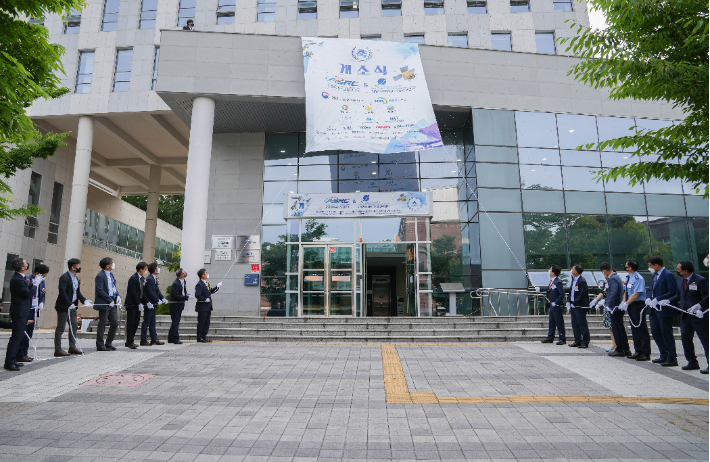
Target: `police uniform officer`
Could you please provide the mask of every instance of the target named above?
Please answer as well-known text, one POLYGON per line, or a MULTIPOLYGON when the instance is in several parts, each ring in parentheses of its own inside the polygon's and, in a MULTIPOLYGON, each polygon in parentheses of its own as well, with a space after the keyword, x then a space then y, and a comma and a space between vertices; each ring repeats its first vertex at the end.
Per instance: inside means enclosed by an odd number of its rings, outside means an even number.
POLYGON ((629 359, 634 359, 638 361, 649 361, 651 353, 650 336, 646 320, 645 304, 646 296, 646 286, 645 281, 641 275, 637 272, 639 265, 635 259, 629 259, 625 264, 625 269, 628 274, 625 279, 624 296, 623 301, 618 308, 628 312, 635 352, 629 359))

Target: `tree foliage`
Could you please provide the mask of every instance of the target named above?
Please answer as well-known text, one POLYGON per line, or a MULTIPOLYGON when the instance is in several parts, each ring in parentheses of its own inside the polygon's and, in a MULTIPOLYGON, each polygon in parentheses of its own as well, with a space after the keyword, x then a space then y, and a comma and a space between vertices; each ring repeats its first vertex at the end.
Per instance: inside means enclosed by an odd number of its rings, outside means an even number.
POLYGON ((662 180, 681 179, 708 197, 708 6, 707 2, 694 0, 588 0, 589 9, 604 12, 608 26, 605 30, 590 29, 576 23, 570 25, 577 32, 575 37, 559 39, 561 43, 568 43, 567 51, 582 59, 568 72, 578 80, 595 88, 609 88, 609 97, 614 100, 629 99, 666 102, 682 110, 687 117, 680 123, 653 130, 633 126, 628 136, 577 148, 622 151, 631 151, 639 160, 635 163, 609 169, 598 174, 598 179, 611 180, 624 177, 633 185, 651 178, 662 180))
POLYGON ((42 210, 35 206, 14 207, 11 188, 2 178, 7 179, 20 170, 30 167, 35 158, 45 159, 54 154, 63 143, 66 133, 52 133, 44 135, 37 130, 25 111, 38 98, 52 99, 70 91, 61 86, 60 76, 64 71, 61 59, 64 53, 63 47, 49 42, 49 34, 45 27, 29 23, 23 18, 32 17, 46 17, 50 14, 66 15, 72 8, 81 8, 83 0, 22 0, 16 1, 0 0, 0 176, 0 219, 10 219, 21 216, 37 215, 42 210))
MULTIPOLYGON (((158 214, 158 218, 182 230, 183 223, 184 195, 161 195, 159 199, 158 214)), ((146 212, 147 208, 147 195, 139 196, 123 196, 122 200, 131 204, 146 212)))

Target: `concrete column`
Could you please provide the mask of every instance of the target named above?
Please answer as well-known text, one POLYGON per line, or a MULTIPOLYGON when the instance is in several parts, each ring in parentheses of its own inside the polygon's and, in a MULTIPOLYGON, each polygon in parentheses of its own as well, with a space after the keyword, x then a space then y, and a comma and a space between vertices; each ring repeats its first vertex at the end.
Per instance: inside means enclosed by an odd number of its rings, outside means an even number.
POLYGON ((80 116, 76 136, 76 152, 75 156, 67 234, 65 248, 65 262, 72 258, 81 258, 89 182, 94 129, 94 118, 90 116, 80 116))
POLYGON ((186 180, 182 239, 181 248, 181 265, 188 273, 188 286, 191 290, 198 281, 196 272, 204 266, 204 254, 206 238, 206 227, 210 174, 210 166, 214 120, 215 100, 204 97, 194 98, 191 122, 186 180))
POLYGON ((146 210, 143 260, 148 263, 155 261, 155 242, 157 230, 158 211, 159 203, 162 167, 158 165, 150 165, 150 172, 149 185, 147 199, 147 210, 146 210))

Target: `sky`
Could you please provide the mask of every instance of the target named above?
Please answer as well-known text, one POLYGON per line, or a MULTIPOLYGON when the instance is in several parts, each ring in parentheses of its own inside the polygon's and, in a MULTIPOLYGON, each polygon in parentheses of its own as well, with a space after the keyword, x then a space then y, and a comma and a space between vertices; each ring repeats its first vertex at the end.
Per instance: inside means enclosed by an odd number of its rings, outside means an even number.
POLYGON ((591 28, 596 29, 604 29, 607 27, 605 22, 605 18, 602 12, 598 11, 589 11, 589 16, 591 28))

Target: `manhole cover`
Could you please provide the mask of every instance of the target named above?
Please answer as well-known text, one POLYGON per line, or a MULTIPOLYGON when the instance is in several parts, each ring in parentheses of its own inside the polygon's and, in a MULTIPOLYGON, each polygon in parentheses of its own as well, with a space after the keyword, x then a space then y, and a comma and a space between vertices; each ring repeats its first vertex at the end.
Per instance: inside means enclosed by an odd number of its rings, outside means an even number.
POLYGON ((85 383, 83 385, 113 386, 122 387, 135 387, 145 382, 156 375, 144 374, 116 373, 109 373, 100 376, 85 383))

